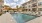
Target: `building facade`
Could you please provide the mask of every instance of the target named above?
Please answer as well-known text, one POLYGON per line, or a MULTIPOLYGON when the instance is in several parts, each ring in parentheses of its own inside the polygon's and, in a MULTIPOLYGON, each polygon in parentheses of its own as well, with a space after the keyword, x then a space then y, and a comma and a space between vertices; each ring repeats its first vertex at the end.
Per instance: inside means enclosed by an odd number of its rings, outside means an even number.
POLYGON ((41 16, 42 14, 42 0, 38 0, 38 11, 41 16))
POLYGON ((27 11, 29 11, 34 12, 38 14, 42 14, 42 0, 31 0, 23 4, 22 5, 23 8, 27 9, 27 11))
POLYGON ((29 10, 33 11, 37 11, 35 9, 37 8, 37 0, 31 0, 21 5, 24 7, 22 8, 29 9, 28 12, 29 10), (33 8, 34 10, 32 10, 33 8))

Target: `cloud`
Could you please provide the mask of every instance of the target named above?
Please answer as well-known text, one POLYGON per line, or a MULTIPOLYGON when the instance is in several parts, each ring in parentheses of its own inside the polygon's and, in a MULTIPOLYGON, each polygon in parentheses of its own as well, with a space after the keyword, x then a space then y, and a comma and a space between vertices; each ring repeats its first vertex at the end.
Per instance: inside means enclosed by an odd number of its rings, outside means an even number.
POLYGON ((14 3, 9 4, 12 6, 9 7, 13 7, 12 8, 16 6, 18 4, 14 3))
POLYGON ((27 1, 28 0, 4 0, 4 5, 9 5, 11 7, 16 7, 16 5, 20 5, 19 6, 27 1))
POLYGON ((6 0, 4 0, 4 5, 8 5, 10 4, 6 3, 6 0))
POLYGON ((20 1, 18 0, 14 0, 14 2, 20 1))
POLYGON ((25 2, 31 1, 29 0, 25 0, 25 2))
POLYGON ((16 5, 16 3, 12 3, 9 5, 16 5))

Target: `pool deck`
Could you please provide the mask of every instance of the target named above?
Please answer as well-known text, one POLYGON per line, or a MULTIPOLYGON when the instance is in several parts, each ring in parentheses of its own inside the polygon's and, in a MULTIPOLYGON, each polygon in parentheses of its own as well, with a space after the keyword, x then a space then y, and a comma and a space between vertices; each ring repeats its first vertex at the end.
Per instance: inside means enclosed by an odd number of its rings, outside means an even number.
POLYGON ((25 23, 42 23, 42 16, 39 17, 28 22, 25 23))
POLYGON ((5 15, 4 13, 1 17, 0 15, 0 23, 16 23, 16 21, 14 20, 12 20, 12 18, 11 14, 7 13, 5 15))
MULTIPOLYGON (((0 23, 17 23, 14 18, 14 20, 12 20, 12 18, 11 14, 7 12, 8 13, 6 13, 1 16, 0 17, 0 23)), ((42 23, 42 16, 41 16, 37 18, 27 22, 25 23, 42 23)))

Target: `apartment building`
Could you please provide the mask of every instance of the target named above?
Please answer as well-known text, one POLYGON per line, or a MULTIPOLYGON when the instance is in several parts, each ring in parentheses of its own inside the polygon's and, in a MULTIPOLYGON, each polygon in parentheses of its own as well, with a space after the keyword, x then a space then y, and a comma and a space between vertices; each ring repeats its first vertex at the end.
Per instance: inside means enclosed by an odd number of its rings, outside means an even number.
POLYGON ((27 11, 36 11, 37 5, 37 0, 31 0, 23 4, 22 5, 23 8, 27 9, 27 11))
POLYGON ((42 0, 38 0, 38 11, 41 16, 42 14, 42 0))
POLYGON ((38 13, 42 14, 42 0, 31 0, 27 2, 23 4, 22 3, 22 7, 26 9, 28 11, 34 12, 38 14, 40 14, 38 13))

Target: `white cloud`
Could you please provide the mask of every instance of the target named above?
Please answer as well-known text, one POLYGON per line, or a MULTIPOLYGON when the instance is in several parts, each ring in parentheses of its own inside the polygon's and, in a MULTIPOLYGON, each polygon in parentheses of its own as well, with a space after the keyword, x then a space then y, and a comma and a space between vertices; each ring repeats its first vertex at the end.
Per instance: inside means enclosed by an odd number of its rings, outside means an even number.
POLYGON ((16 3, 12 3, 8 4, 9 3, 4 2, 4 5, 7 5, 11 7, 15 7, 16 3))
POLYGON ((4 5, 6 5, 10 6, 8 3, 7 4, 5 0, 4 1, 4 5))
POLYGON ((21 4, 25 3, 25 0, 21 0, 23 1, 19 3, 21 4))
POLYGON ((22 0, 19 4, 15 3, 13 3, 18 1, 20 0, 15 0, 13 1, 15 2, 9 4, 7 3, 5 2, 7 1, 4 1, 4 5, 8 5, 13 8, 14 7, 16 7, 16 5, 20 5, 19 6, 24 3, 30 0, 22 0))
POLYGON ((25 2, 31 1, 29 0, 25 0, 25 2))
POLYGON ((12 3, 9 5, 16 5, 16 3, 12 3))
POLYGON ((4 5, 11 5, 5 2, 8 0, 4 0, 4 5))
POLYGON ((18 0, 14 0, 14 2, 20 1, 18 0))
POLYGON ((16 6, 16 3, 11 3, 10 5, 12 8, 16 6))

